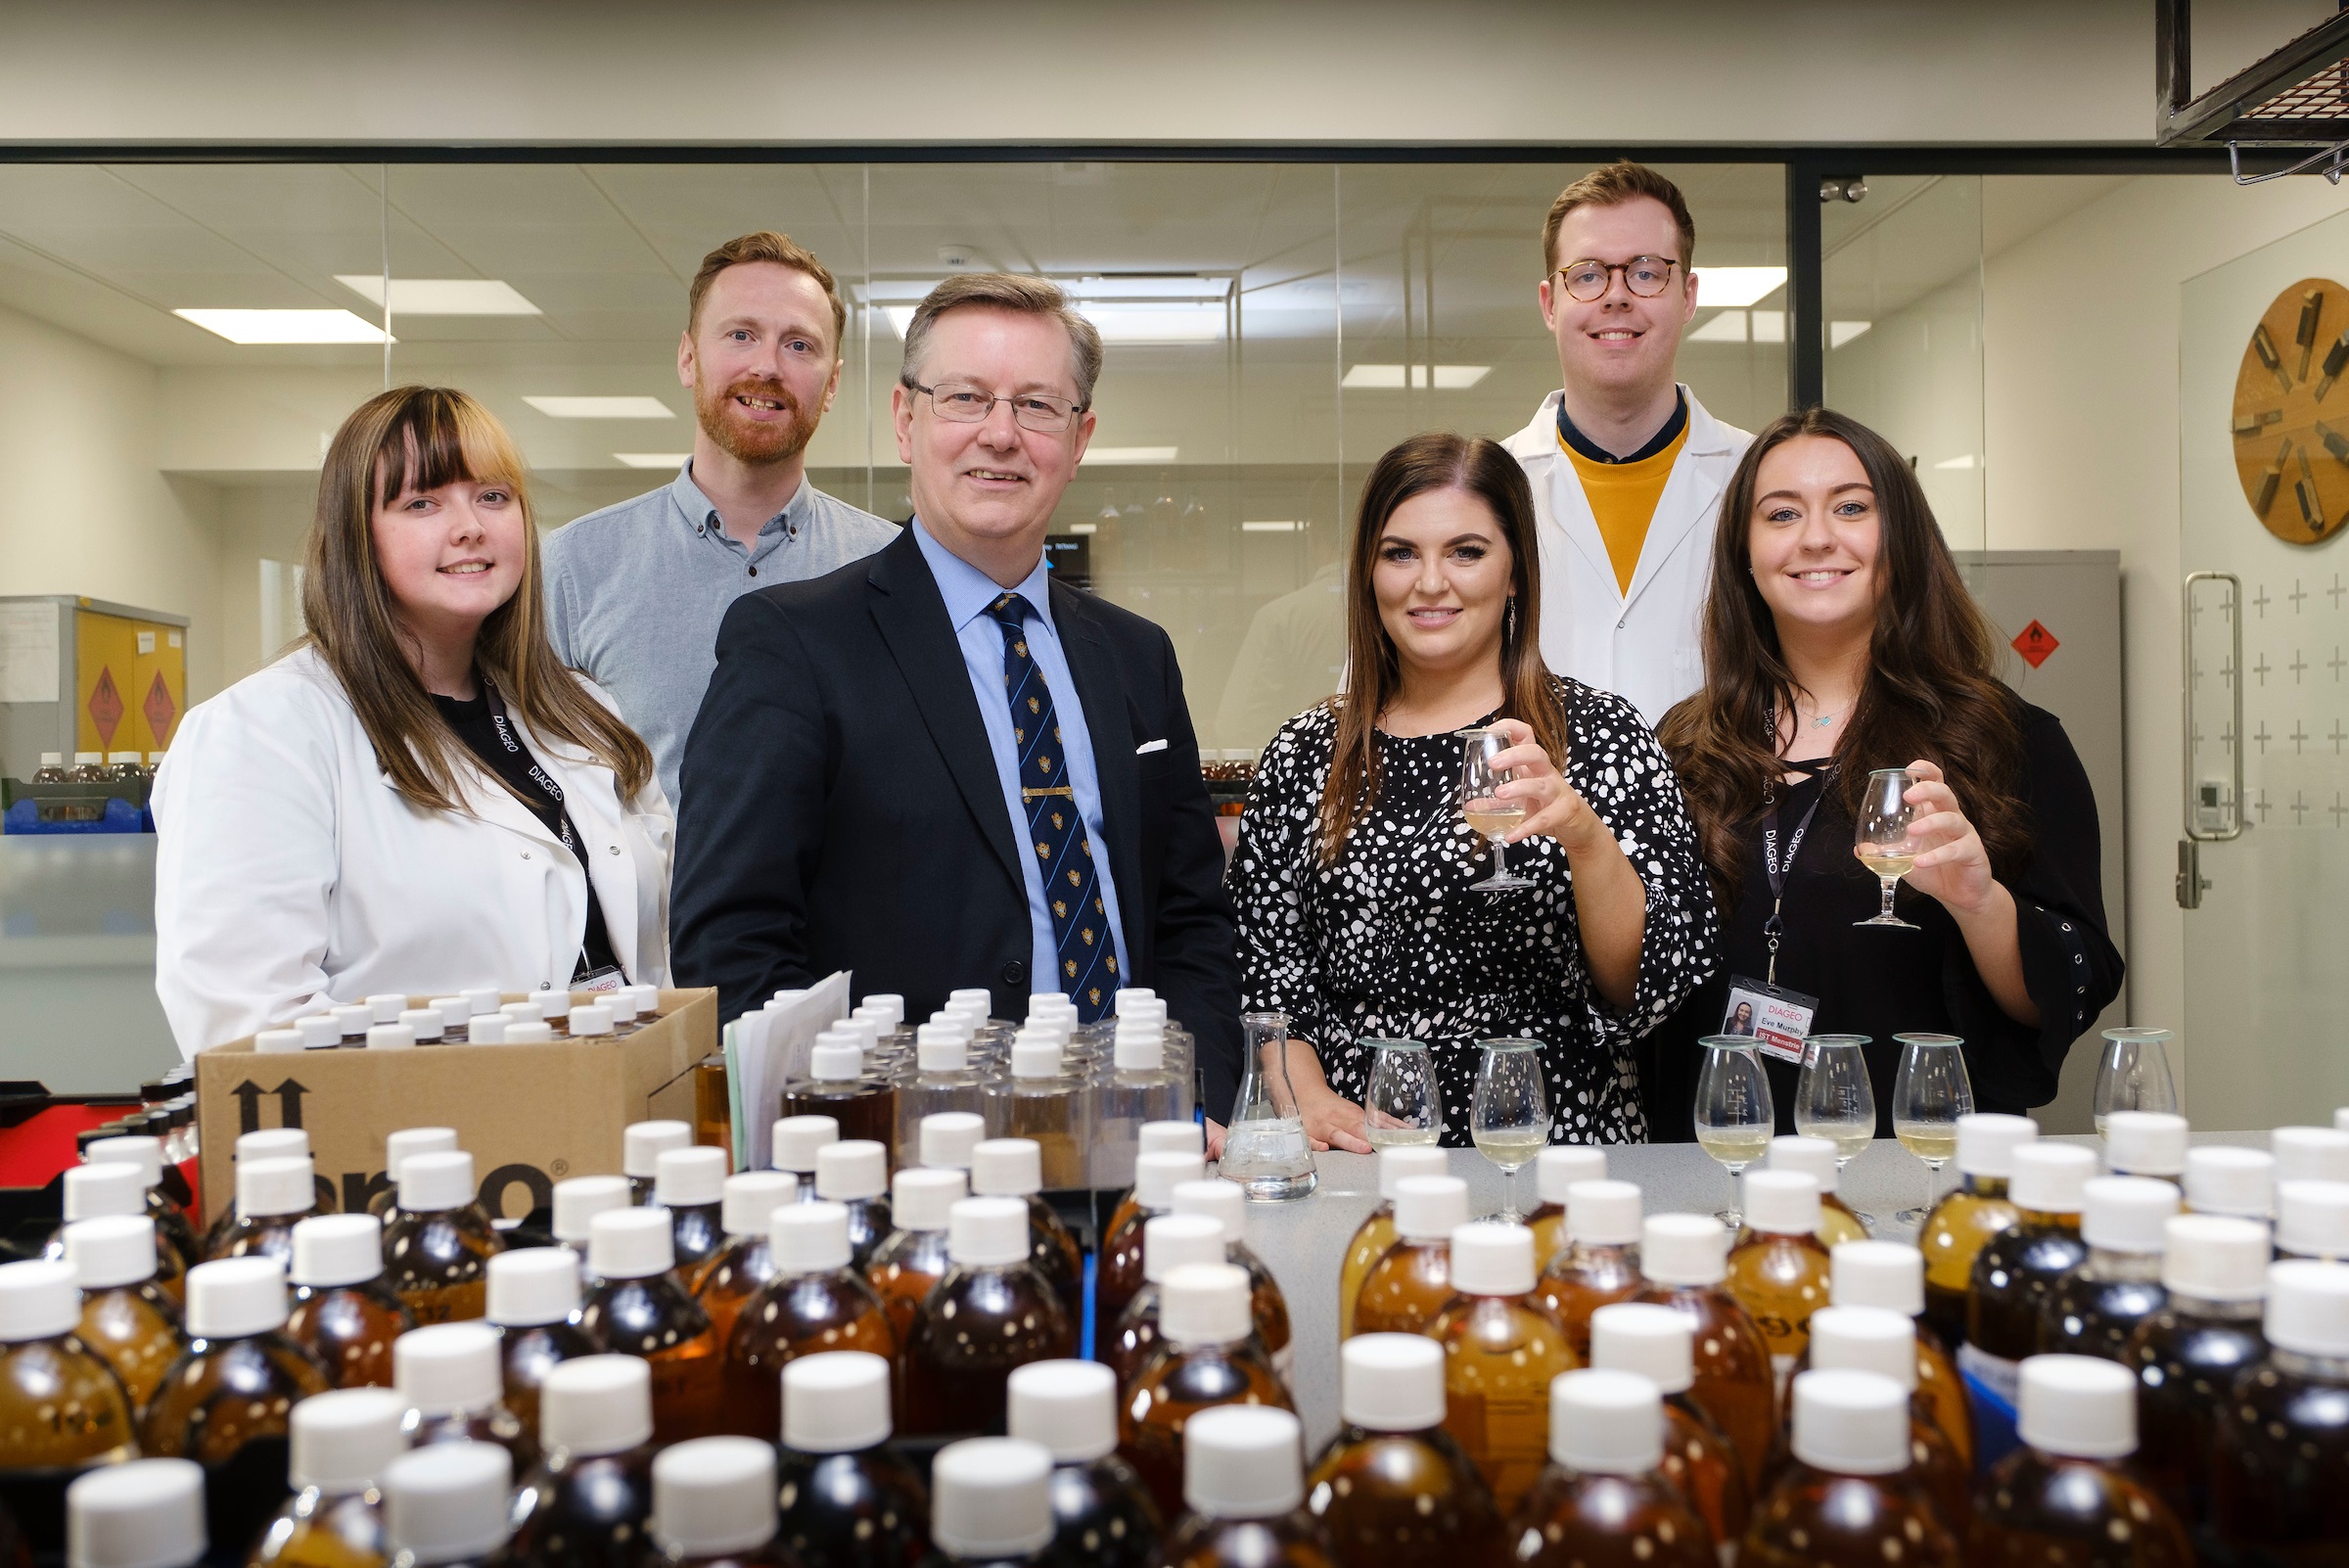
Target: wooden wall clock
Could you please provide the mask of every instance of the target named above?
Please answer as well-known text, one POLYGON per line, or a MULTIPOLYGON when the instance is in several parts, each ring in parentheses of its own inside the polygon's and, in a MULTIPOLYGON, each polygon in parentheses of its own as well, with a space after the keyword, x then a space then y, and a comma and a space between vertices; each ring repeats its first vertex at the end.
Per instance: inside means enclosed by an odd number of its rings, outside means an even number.
POLYGON ((2238 478, 2250 508, 2270 532, 2291 544, 2312 545, 2333 536, 2349 525, 2349 288, 2326 278, 2303 278, 2284 289, 2267 308, 2245 347, 2233 402, 2231 431, 2238 478))

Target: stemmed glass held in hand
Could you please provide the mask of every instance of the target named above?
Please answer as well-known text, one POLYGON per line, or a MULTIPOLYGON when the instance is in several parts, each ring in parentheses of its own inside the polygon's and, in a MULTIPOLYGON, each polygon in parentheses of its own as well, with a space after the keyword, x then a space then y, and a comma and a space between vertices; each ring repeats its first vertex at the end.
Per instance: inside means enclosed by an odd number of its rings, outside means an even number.
POLYGON ((1706 1055, 1696 1087, 1693 1117, 1696 1139, 1707 1154, 1725 1167, 1732 1178, 1731 1202, 1716 1215, 1733 1233, 1742 1223, 1737 1177, 1745 1167, 1766 1154, 1774 1130, 1774 1110, 1766 1071, 1751 1037, 1716 1036, 1703 1038, 1706 1055))
POLYGON ((1441 1096, 1430 1050, 1423 1041, 1408 1039, 1372 1039, 1361 1042, 1374 1052, 1363 1101, 1365 1138, 1375 1150, 1404 1145, 1432 1146, 1439 1141, 1442 1129, 1441 1096))
POLYGON ((1497 892, 1534 886, 1534 882, 1509 872, 1505 862, 1505 836, 1525 818, 1523 801, 1497 798, 1494 791, 1513 776, 1508 770, 1493 767, 1493 759, 1510 748, 1512 742, 1506 733, 1496 728, 1467 731, 1459 796, 1460 808, 1467 825, 1490 842, 1494 853, 1494 870, 1486 880, 1470 885, 1478 891, 1497 892))
POLYGON ((1896 1138, 1926 1165, 1929 1179, 1924 1206, 1899 1212, 1895 1218, 1903 1223, 1921 1225, 1937 1194, 1939 1168, 1956 1154, 1958 1119, 1974 1110, 1974 1101, 1958 1037, 1933 1034, 1902 1034, 1893 1038, 1905 1047, 1895 1080, 1892 1115, 1896 1138))
POLYGON ((1893 913, 1894 892, 1900 880, 1908 874, 1919 850, 1911 837, 1913 809, 1904 797, 1915 780, 1905 767, 1870 771, 1858 816, 1855 850, 1860 860, 1880 879, 1881 906, 1877 916, 1854 924, 1917 929, 1893 913))
POLYGON ((2115 1111, 2177 1112, 2177 1094, 2166 1048, 2171 1031, 2146 1028, 2117 1028, 2103 1031, 2104 1045, 2094 1089, 2093 1108, 2094 1124, 2099 1136, 2105 1134, 2108 1116, 2115 1111))
POLYGON ((1503 1206, 1497 1218, 1505 1222, 1524 1222, 1514 1203, 1513 1182, 1516 1170, 1535 1159, 1546 1142, 1551 1124, 1542 1060, 1542 1043, 1531 1039, 1498 1039, 1480 1042, 1482 1055, 1471 1106, 1471 1138, 1479 1152, 1503 1173, 1503 1206))
POLYGON ((1821 1035, 1809 1038, 1797 1082, 1793 1121, 1797 1133, 1825 1139, 1834 1145, 1837 1171, 1865 1149, 1874 1136, 1876 1109, 1864 1049, 1870 1037, 1852 1035, 1821 1035))

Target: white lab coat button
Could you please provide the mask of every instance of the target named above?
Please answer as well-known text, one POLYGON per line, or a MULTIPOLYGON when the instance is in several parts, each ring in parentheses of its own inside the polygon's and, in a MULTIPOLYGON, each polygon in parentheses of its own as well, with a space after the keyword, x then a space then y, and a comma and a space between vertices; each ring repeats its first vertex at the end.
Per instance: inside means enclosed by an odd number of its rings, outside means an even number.
POLYGON ((622 849, 618 844, 608 846, 609 853, 614 855, 618 855, 622 853, 622 849))
POLYGON ((527 851, 523 851, 520 855, 523 859, 528 860, 531 858, 530 853, 527 851))

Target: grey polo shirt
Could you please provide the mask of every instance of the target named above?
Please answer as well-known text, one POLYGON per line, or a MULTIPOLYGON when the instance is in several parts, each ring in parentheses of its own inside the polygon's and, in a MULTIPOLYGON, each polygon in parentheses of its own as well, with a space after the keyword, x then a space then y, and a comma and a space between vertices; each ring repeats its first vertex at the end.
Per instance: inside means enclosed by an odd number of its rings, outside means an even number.
POLYGON ((751 549, 724 532, 714 507, 693 482, 689 459, 669 485, 577 519, 546 538, 543 555, 548 631, 559 658, 604 687, 655 756, 661 787, 674 807, 685 744, 714 667, 714 640, 725 612, 739 595, 778 582, 813 578, 875 552, 897 536, 898 527, 804 484, 780 514, 767 521, 751 549))

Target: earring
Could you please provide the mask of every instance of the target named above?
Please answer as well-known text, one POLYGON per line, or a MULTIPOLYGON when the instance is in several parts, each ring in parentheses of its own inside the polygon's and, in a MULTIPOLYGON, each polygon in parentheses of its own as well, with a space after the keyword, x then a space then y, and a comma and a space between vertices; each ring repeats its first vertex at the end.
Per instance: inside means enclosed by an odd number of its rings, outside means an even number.
POLYGON ((1513 641, 1516 629, 1516 601, 1512 594, 1505 602, 1504 611, 1504 642, 1513 641))

